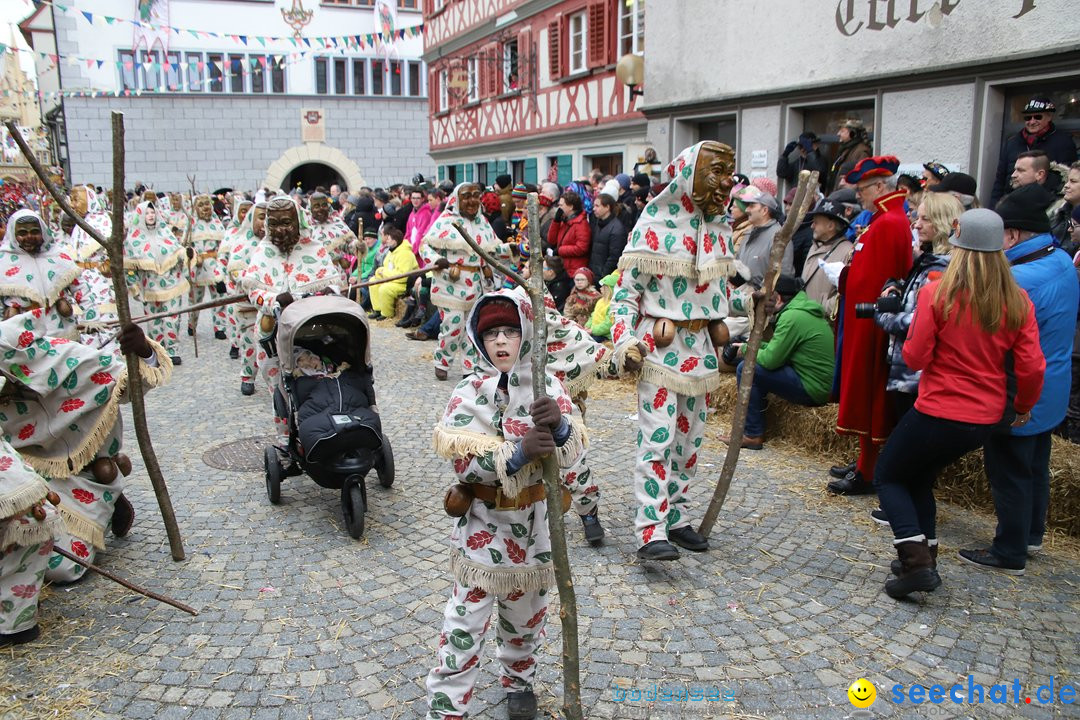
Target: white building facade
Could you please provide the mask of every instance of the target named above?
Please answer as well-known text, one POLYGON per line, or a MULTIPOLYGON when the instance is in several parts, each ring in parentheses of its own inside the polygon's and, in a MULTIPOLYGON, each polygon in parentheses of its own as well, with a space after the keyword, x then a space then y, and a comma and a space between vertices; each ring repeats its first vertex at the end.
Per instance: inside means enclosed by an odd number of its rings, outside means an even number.
POLYGON ((803 131, 814 130, 823 140, 826 153, 831 152, 840 120, 857 116, 871 130, 874 152, 898 156, 905 166, 921 169, 922 162, 937 161, 976 177, 983 202, 989 198, 1003 138, 1022 128, 1021 109, 1033 94, 1048 94, 1058 106, 1056 125, 1080 143, 1080 18, 1075 0, 788 0, 749 4, 700 0, 646 0, 646 52, 644 97, 638 106, 648 118, 648 138, 665 160, 698 140, 717 139, 737 147, 739 171, 774 177, 778 152, 803 131))
POLYGON ((434 164, 428 155, 427 88, 421 33, 412 31, 423 22, 416 0, 204 0, 79 0, 77 7, 43 5, 20 25, 36 51, 56 54, 58 59, 38 58, 43 117, 62 115, 62 123, 54 123, 72 181, 108 185, 111 181, 110 110, 125 112, 128 184, 139 182, 161 190, 185 190, 188 175, 195 175, 199 189, 314 186, 336 182, 348 188, 384 186, 407 180, 416 173, 433 174, 434 164), (296 36, 284 14, 295 9, 305 22, 296 36))

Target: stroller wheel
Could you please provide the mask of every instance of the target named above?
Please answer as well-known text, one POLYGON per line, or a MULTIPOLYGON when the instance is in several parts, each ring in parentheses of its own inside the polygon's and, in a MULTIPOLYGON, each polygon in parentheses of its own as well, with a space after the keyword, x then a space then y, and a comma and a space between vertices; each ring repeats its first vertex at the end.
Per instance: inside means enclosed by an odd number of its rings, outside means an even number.
POLYGON ((392 448, 389 439, 383 436, 382 449, 382 455, 381 459, 376 465, 376 470, 380 485, 385 488, 389 488, 393 485, 395 478, 395 466, 392 448))
POLYGON ((277 455, 277 451, 273 446, 265 447, 264 454, 265 480, 268 498, 272 504, 278 504, 280 500, 281 481, 283 476, 283 472, 277 455))
POLYGON ((365 524, 365 513, 366 509, 361 484, 363 480, 350 477, 343 486, 341 500, 344 517, 348 532, 353 539, 358 539, 363 535, 365 524))

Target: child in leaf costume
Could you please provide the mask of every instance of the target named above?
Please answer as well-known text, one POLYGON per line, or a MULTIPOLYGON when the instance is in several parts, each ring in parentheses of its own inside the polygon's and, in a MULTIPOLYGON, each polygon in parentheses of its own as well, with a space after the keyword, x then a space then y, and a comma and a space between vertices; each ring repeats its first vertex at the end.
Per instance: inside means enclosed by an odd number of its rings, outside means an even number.
POLYGON ((546 389, 534 400, 531 349, 533 309, 525 291, 518 289, 489 293, 478 300, 466 323, 468 341, 478 352, 477 372, 459 382, 433 437, 437 454, 452 461, 464 499, 452 536, 450 567, 456 581, 447 604, 439 646, 439 665, 428 674, 429 718, 465 717, 479 671, 478 664, 492 609, 498 607, 497 638, 502 687, 507 688, 511 717, 533 717, 536 701, 532 691, 537 649, 544 634, 549 589, 554 583, 547 518, 548 510, 539 458, 553 452, 565 482, 578 467, 585 446, 584 428, 571 417, 571 400, 562 382, 551 373, 546 375, 546 389))
POLYGON ((637 438, 638 455, 635 471, 635 494, 639 504, 635 525, 642 559, 673 560, 679 552, 668 543, 668 538, 685 549, 704 551, 708 542, 692 529, 684 510, 702 442, 706 416, 706 394, 719 386, 718 361, 710 330, 727 315, 727 282, 733 264, 730 246, 730 229, 724 219, 734 160, 731 148, 719 143, 703 142, 683 151, 667 168, 669 181, 663 191, 647 205, 632 232, 618 266, 623 271, 611 303, 612 335, 617 359, 636 347, 644 359, 638 383, 639 432, 637 438))

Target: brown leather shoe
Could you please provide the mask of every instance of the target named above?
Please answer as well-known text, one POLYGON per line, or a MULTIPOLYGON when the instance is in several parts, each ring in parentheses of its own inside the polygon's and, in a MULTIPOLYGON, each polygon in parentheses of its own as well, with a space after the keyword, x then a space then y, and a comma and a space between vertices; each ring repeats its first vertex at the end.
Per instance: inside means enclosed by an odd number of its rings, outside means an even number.
MULTIPOLYGON (((744 435, 741 444, 741 448, 752 450, 763 450, 763 436, 750 436, 744 435)), ((724 444, 730 444, 731 439, 729 435, 720 435, 719 438, 724 444)))
POLYGON ((406 333, 406 337, 411 340, 422 341, 426 341, 432 339, 424 332, 420 330, 414 330, 406 333))

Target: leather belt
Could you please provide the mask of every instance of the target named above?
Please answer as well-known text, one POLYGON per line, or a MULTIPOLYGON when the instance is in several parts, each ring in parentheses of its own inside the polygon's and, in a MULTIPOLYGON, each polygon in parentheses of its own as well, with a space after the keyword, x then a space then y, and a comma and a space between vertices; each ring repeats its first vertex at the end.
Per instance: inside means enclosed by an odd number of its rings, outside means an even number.
POLYGON ((694 319, 690 320, 675 320, 670 322, 683 329, 688 329, 693 332, 697 332, 708 326, 710 320, 706 319, 694 319))
POLYGON ((99 262, 89 261, 80 261, 76 263, 79 268, 86 269, 94 269, 106 274, 108 273, 108 262, 106 261, 99 262))
POLYGON ((460 270, 467 270, 473 272, 480 272, 483 268, 480 266, 476 266, 460 264, 451 264, 448 269, 451 268, 456 267, 460 270))
MULTIPOLYGON (((515 497, 505 495, 501 487, 474 483, 469 486, 475 498, 495 505, 496 510, 508 510, 519 509, 542 500, 546 499, 546 492, 544 483, 537 483, 527 487, 515 497)), ((564 511, 568 505, 569 491, 562 487, 564 511)))

